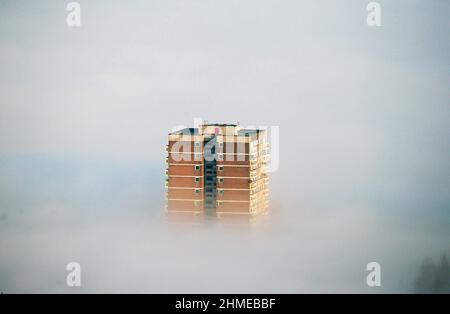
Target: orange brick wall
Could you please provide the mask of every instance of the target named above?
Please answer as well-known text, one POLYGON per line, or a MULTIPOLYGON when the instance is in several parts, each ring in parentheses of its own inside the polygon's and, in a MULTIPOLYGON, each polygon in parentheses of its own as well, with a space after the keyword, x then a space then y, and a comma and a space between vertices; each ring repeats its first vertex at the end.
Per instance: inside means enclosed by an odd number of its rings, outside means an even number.
POLYGON ((224 182, 223 183, 219 183, 219 181, 217 181, 217 188, 225 188, 244 189, 249 189, 250 184, 249 183, 249 179, 240 179, 228 178, 224 178, 224 182))
POLYGON ((184 201, 168 200, 168 211, 172 210, 185 211, 198 211, 202 210, 203 206, 202 201, 198 201, 200 203, 198 207, 196 206, 195 205, 194 201, 184 201))
POLYGON ((250 161, 249 160, 245 161, 240 161, 236 160, 232 161, 226 161, 225 159, 223 160, 217 160, 217 165, 250 165, 250 161))
POLYGON ((195 166, 193 165, 188 165, 179 164, 175 165, 169 165, 169 175, 180 175, 199 176, 203 176, 203 165, 200 166, 200 170, 198 171, 195 170, 195 166))
POLYGON ((203 199, 203 189, 200 189, 200 193, 196 194, 194 189, 168 189, 168 198, 171 199, 190 199, 195 200, 195 199, 199 200, 203 199))
POLYGON ((169 187, 203 187, 203 179, 204 178, 200 177, 200 181, 197 183, 195 182, 193 177, 169 177, 169 187))
POLYGON ((217 214, 218 213, 225 212, 249 212, 249 203, 245 202, 225 202, 221 205, 218 205, 216 209, 217 214))
POLYGON ((217 200, 238 200, 249 201, 250 197, 249 198, 250 193, 249 190, 224 190, 222 196, 219 192, 217 195, 217 200))
POLYGON ((248 167, 228 167, 224 166, 222 171, 219 171, 219 169, 217 169, 217 176, 232 177, 249 177, 250 168, 248 167))

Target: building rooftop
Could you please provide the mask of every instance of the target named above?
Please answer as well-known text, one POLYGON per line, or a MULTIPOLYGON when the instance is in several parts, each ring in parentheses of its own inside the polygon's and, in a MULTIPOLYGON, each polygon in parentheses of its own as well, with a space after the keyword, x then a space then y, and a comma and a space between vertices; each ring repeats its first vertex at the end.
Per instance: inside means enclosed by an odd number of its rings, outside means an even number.
POLYGON ((204 135, 215 134, 226 135, 247 136, 258 136, 261 131, 266 131, 263 129, 258 129, 254 128, 250 129, 245 129, 241 128, 239 124, 234 124, 212 123, 203 123, 197 128, 183 128, 179 130, 169 133, 169 135, 201 135, 206 134, 204 135))

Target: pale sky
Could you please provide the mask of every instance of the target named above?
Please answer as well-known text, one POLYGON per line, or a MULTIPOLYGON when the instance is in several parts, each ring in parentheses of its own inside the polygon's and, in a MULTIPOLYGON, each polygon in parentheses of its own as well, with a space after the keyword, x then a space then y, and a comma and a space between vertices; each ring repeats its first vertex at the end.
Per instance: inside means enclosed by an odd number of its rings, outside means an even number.
MULTIPOLYGON (((121 218, 149 213, 154 216, 160 213, 163 200, 164 160, 167 133, 176 125, 192 126, 196 117, 223 123, 239 121, 244 125, 280 126, 280 169, 271 175, 271 199, 273 208, 282 208, 282 240, 270 237, 268 241, 294 263, 285 264, 274 256, 270 263, 286 271, 269 279, 276 291, 359 291, 365 287, 353 282, 335 286, 334 277, 327 281, 321 271, 309 278, 303 256, 287 250, 306 237, 317 238, 317 248, 308 246, 308 265, 335 269, 341 281, 340 269, 350 269, 344 261, 357 266, 371 256, 359 232, 367 232, 367 240, 393 269, 413 269, 426 254, 437 254, 446 248, 449 236, 450 141, 450 62, 449 21, 450 1, 379 1, 382 11, 380 28, 367 27, 366 1, 268 1, 264 0, 226 1, 80 1, 82 27, 73 29, 66 25, 66 1, 0 1, 0 206, 3 228, 0 238, 1 249, 9 254, 0 256, 0 274, 7 291, 58 290, 61 286, 43 285, 31 276, 34 258, 44 265, 50 260, 48 274, 59 278, 56 270, 69 254, 57 255, 58 251, 76 252, 99 267, 103 264, 84 251, 85 234, 70 233, 69 249, 55 240, 71 228, 82 228, 92 216, 95 223, 106 223, 98 239, 116 234, 118 221, 104 222, 109 209, 121 218), (341 237, 354 250, 339 252, 336 264, 317 264, 314 253, 327 259, 329 242, 341 229, 350 230, 341 237), (414 255, 411 263, 394 252, 402 246, 414 255), (32 252, 41 245, 44 257, 32 252), (302 275, 301 284, 293 279, 295 274, 302 275), (27 249, 19 252, 10 242, 27 249), (61 215, 61 221, 53 216, 54 210, 61 215), (23 229, 38 231, 25 235, 23 229), (23 217, 16 213, 25 210, 23 217)), ((147 291, 174 291, 174 280, 160 283, 141 287, 147 291)), ((231 292, 233 285, 226 273, 215 285, 205 279, 204 284, 219 292, 221 283, 231 292)), ((272 292, 248 277, 249 282, 242 286, 244 291, 272 292)), ((409 286, 393 275, 396 281, 385 291, 406 291, 409 286)), ((202 292, 202 287, 191 285, 191 278, 182 277, 179 283, 189 291, 202 292)), ((96 281, 87 291, 115 290, 104 281, 96 281)), ((135 281, 122 272, 123 289, 131 291, 135 281)), ((124 226, 132 240, 140 237, 133 231, 133 221, 124 226)), ((249 264, 264 253, 260 246, 260 254, 247 256, 249 264)), ((151 259, 155 269, 168 261, 151 259)), ((229 244, 226 236, 216 235, 218 240, 229 244)), ((165 231, 151 231, 157 239, 165 231)), ((173 249, 187 244, 169 243, 173 249)), ((341 248, 341 243, 333 242, 330 247, 341 248)), ((164 245, 155 245, 155 249, 164 251, 164 245)))

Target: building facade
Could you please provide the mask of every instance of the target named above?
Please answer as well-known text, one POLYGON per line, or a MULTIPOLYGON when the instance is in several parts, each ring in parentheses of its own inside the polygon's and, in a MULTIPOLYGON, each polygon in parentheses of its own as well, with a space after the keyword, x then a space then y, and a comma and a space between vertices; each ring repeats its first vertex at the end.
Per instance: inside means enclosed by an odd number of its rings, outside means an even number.
POLYGON ((166 211, 168 215, 203 217, 251 217, 265 213, 268 207, 268 187, 267 164, 269 154, 268 150, 267 133, 265 129, 245 129, 236 124, 209 124, 205 123, 196 128, 186 128, 169 134, 167 147, 166 194, 166 211))

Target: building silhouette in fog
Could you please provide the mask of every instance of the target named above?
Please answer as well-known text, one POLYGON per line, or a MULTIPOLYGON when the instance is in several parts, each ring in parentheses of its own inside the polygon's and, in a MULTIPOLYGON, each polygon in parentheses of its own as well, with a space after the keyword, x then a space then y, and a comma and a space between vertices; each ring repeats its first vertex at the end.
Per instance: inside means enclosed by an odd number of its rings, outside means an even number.
POLYGON ((263 129, 245 129, 236 124, 213 124, 205 123, 196 128, 187 128, 170 133, 168 137, 167 153, 166 188, 166 211, 168 215, 192 217, 216 217, 220 218, 233 217, 241 217, 248 218, 265 213, 268 207, 268 180, 267 171, 268 151, 267 132, 263 129))

